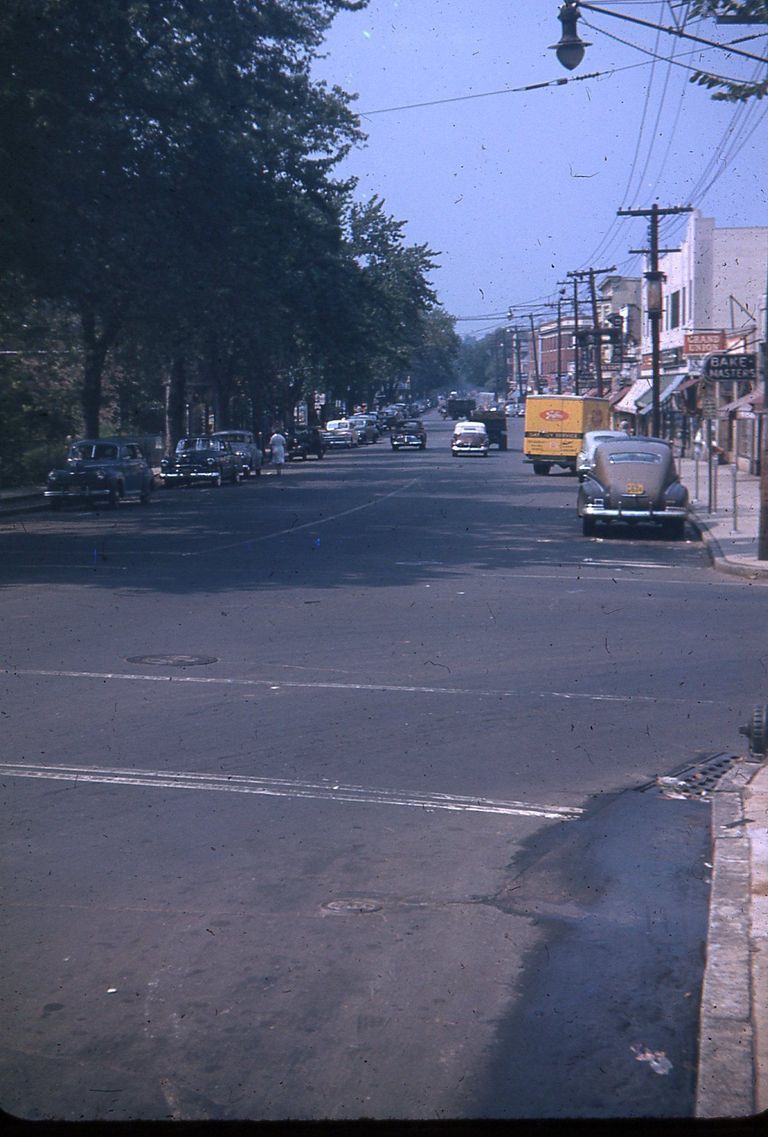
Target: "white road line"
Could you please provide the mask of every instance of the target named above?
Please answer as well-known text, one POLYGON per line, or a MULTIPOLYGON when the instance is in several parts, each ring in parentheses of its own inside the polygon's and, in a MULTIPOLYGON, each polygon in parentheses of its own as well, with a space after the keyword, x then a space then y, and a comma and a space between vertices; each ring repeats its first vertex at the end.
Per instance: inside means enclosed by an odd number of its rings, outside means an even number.
POLYGON ((217 543, 213 546, 208 545, 202 549, 185 552, 169 552, 157 551, 149 554, 155 556, 173 556, 188 558, 207 554, 213 551, 218 555, 222 551, 245 547, 250 544, 271 541, 277 537, 288 535, 327 524, 378 504, 407 490, 416 484, 421 479, 413 478, 394 490, 358 505, 319 519, 295 525, 265 534, 249 537, 224 545, 217 543))
MULTIPOLYGON (((12 677, 19 676, 124 681, 262 688, 277 690, 284 688, 296 689, 358 691, 401 694, 456 695, 474 697, 539 699, 556 698, 567 700, 579 699, 600 702, 690 704, 690 697, 684 698, 630 694, 602 694, 573 691, 538 691, 458 688, 427 686, 319 681, 314 682, 282 679, 259 679, 184 675, 96 672, 61 670, 0 668, 0 673, 12 677)), ((723 700, 697 699, 695 705, 722 705, 723 700)))
POLYGON ((332 784, 232 775, 216 775, 186 772, 14 763, 2 762, 0 766, 0 776, 48 780, 172 789, 191 789, 278 797, 411 807, 429 811, 435 810, 538 817, 562 821, 573 820, 584 812, 580 808, 434 793, 405 792, 390 790, 380 790, 352 785, 332 784))

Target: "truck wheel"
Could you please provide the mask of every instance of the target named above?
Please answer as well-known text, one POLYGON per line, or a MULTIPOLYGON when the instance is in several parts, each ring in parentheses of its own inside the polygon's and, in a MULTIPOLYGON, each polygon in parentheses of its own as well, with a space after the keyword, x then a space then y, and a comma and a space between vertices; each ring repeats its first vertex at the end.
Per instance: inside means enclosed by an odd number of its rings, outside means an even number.
POLYGON ((533 468, 535 475, 548 475, 550 470, 550 464, 545 462, 533 462, 533 468))

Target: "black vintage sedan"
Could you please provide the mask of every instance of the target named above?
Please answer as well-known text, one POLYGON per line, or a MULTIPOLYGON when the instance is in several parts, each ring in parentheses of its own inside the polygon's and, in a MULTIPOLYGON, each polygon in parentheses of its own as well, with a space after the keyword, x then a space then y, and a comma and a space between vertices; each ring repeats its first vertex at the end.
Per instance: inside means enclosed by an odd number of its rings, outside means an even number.
POLYGON ((183 438, 178 442, 174 454, 161 459, 161 470, 165 485, 205 483, 220 487, 224 481, 238 485, 243 478, 242 462, 228 441, 210 436, 192 436, 183 438))
POLYGON ((315 426, 298 430, 288 435, 286 456, 288 460, 305 460, 311 455, 318 459, 322 459, 327 448, 327 444, 321 430, 315 426))
POLYGON ((391 447, 395 450, 406 448, 425 449, 427 445, 427 435, 422 421, 415 419, 408 419, 400 424, 392 427, 390 435, 391 447))
POLYGON ((637 437, 602 443, 595 450, 592 469, 586 473, 578 491, 577 508, 585 536, 594 535, 597 522, 651 523, 662 527, 670 537, 681 538, 684 532, 689 500, 687 490, 679 480, 671 448, 666 442, 637 437))
POLYGON ((102 504, 115 509, 121 500, 133 498, 145 503, 149 502, 154 486, 153 472, 136 440, 116 437, 107 438, 78 440, 69 447, 65 467, 51 470, 48 475, 44 496, 50 508, 57 509, 65 502, 102 504))

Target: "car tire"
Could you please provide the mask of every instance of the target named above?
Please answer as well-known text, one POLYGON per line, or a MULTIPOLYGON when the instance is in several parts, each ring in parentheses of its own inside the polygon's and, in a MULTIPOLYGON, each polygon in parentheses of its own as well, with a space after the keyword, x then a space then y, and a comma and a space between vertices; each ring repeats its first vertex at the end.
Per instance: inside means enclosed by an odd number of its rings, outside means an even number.
POLYGON ((674 519, 664 523, 664 527, 666 531, 666 536, 671 540, 683 540, 685 529, 685 521, 682 519, 674 519))
POLYGON ((140 504, 145 505, 149 504, 151 500, 154 487, 151 483, 150 485, 143 490, 140 494, 140 504))
POLYGON ((109 510, 113 510, 117 509, 120 496, 119 489, 116 487, 111 487, 109 491, 107 501, 107 507, 109 510))
POLYGON ((55 511, 60 511, 62 503, 60 499, 53 498, 48 500, 48 509, 55 511))
POLYGON ((550 471, 550 464, 545 462, 534 462, 533 465, 534 474, 539 475, 548 475, 550 471))
POLYGON ((218 472, 212 480, 212 485, 216 488, 221 487, 222 483, 222 477, 221 472, 218 472))
POLYGON ((594 518, 590 516, 582 516, 582 532, 584 537, 591 537, 595 535, 596 529, 596 523, 594 518))

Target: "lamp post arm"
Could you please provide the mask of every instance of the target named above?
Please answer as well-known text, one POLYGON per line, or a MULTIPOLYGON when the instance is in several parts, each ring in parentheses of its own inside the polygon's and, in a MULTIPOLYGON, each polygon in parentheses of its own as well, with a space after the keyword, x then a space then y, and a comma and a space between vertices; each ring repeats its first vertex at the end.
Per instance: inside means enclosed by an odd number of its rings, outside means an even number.
POLYGON ((582 0, 576 0, 577 7, 615 18, 659 31, 681 38, 690 40, 745 58, 764 63, 768 63, 768 58, 744 51, 731 45, 721 43, 683 31, 675 27, 657 24, 641 18, 610 10, 582 0))

